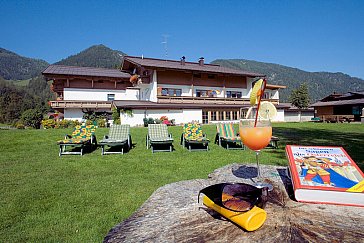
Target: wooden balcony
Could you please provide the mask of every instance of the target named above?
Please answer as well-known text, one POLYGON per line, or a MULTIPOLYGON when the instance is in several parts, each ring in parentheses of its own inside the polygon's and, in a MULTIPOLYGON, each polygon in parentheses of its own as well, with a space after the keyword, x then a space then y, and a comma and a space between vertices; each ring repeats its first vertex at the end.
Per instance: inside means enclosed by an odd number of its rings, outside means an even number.
POLYGON ((58 101, 50 101, 50 106, 55 109, 72 108, 88 108, 99 109, 97 108, 111 109, 112 102, 110 101, 75 101, 62 100, 58 101))
MULTIPOLYGON (((174 96, 157 96, 158 100, 158 103, 174 103, 189 104, 193 103, 202 104, 215 104, 232 105, 239 104, 237 105, 246 104, 246 105, 250 104, 250 100, 247 98, 224 98, 210 97, 206 97, 174 96)), ((267 99, 267 101, 269 101, 273 103, 274 104, 278 104, 280 100, 276 99, 267 99)))

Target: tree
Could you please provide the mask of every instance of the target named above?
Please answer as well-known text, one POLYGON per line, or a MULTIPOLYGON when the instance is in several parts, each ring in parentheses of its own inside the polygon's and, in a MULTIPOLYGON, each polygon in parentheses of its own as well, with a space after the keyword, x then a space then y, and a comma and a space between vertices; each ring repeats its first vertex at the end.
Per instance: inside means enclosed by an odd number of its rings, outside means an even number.
POLYGON ((307 109, 309 105, 310 101, 310 99, 308 91, 308 87, 306 83, 304 83, 300 85, 298 89, 293 89, 289 98, 291 104, 299 109, 299 119, 301 123, 301 113, 302 109, 307 109))
POLYGON ((24 125, 34 128, 39 129, 42 121, 43 117, 42 111, 38 109, 29 109, 25 111, 24 111, 21 116, 21 120, 24 122, 24 125))

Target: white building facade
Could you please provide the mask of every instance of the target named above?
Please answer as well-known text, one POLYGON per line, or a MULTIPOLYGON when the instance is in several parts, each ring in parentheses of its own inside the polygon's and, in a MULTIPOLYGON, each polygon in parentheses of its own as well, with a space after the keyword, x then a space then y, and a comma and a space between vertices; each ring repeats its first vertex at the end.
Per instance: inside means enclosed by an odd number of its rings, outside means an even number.
MULTIPOLYGON (((113 106, 122 111, 131 109, 132 117, 121 111, 120 117, 121 123, 133 126, 140 126, 144 124, 143 119, 148 118, 158 119, 165 116, 179 124, 195 121, 206 124, 220 122, 237 122, 240 117, 250 107, 249 100, 252 87, 257 79, 264 77, 262 74, 252 73, 222 67, 218 65, 204 64, 203 59, 198 62, 187 62, 183 59, 176 61, 125 56, 122 66, 122 70, 118 70, 91 68, 71 67, 51 65, 42 73, 46 78, 53 80, 53 91, 57 93, 58 99, 50 102, 52 107, 64 113, 64 118, 82 120, 84 113, 91 110, 97 113, 110 113, 113 106)), ((285 86, 272 85, 268 84, 262 99, 270 101, 277 107, 278 114, 274 121, 284 121, 284 107, 280 107, 279 100, 279 90, 285 86)))

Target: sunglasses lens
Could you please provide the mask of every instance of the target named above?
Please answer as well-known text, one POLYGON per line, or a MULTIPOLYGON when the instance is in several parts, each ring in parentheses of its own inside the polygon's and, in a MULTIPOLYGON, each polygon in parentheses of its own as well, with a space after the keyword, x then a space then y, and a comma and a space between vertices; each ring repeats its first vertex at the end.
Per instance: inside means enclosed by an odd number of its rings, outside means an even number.
POLYGON ((229 184, 224 187, 222 193, 222 205, 226 208, 235 211, 242 212, 247 211, 254 207, 254 206, 261 198, 261 190, 253 186, 245 184, 229 184))

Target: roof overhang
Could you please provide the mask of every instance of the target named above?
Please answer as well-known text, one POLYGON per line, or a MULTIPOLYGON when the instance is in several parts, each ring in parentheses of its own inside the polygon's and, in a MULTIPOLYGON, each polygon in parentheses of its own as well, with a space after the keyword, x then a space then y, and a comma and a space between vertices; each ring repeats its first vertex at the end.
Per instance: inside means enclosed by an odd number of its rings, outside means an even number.
POLYGON ((126 80, 130 79, 130 73, 123 72, 117 69, 95 68, 91 67, 66 66, 60 65, 49 65, 42 73, 45 77, 49 79, 67 77, 88 77, 111 79, 126 80))
POLYGON ((281 85, 268 84, 267 83, 266 88, 272 90, 283 89, 287 88, 287 86, 281 85))
POLYGON ((345 100, 331 101, 324 102, 320 101, 315 103, 310 106, 315 107, 333 106, 350 105, 364 105, 364 98, 362 98, 360 99, 345 100))
POLYGON ((150 58, 138 57, 128 56, 124 56, 122 68, 124 70, 129 69, 130 64, 141 67, 154 69, 165 70, 170 70, 188 72, 204 73, 217 74, 242 76, 255 78, 253 77, 265 77, 266 75, 250 72, 246 72, 241 70, 223 67, 219 65, 213 64, 209 64, 199 65, 199 63, 190 62, 186 62, 182 65, 180 61, 172 60, 166 60, 150 58))

